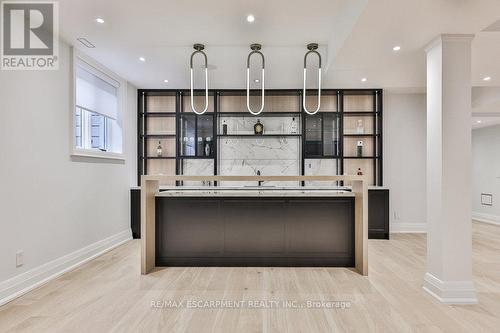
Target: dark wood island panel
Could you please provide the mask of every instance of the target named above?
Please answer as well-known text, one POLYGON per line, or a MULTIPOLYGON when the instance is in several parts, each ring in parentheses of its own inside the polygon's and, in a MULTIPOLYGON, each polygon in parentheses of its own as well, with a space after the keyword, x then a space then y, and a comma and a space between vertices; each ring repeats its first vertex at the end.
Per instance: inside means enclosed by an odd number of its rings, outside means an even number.
POLYGON ((205 197, 156 197, 156 266, 332 266, 353 267, 355 263, 354 197, 205 197))

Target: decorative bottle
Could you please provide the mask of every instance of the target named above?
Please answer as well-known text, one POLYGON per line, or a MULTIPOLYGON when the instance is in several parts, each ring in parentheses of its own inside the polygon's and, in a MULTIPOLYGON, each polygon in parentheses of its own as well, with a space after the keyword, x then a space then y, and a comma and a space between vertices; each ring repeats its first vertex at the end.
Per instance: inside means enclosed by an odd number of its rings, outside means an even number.
POLYGON ((211 155, 211 137, 206 137, 205 146, 204 148, 205 156, 207 156, 207 157, 211 155))
POLYGON ((362 119, 358 119, 357 122, 357 131, 356 129, 357 134, 364 134, 364 130, 363 121, 362 119))
POLYGON ((297 123, 295 119, 295 117, 293 117, 292 120, 290 127, 290 134, 297 134, 298 127, 297 123))
POLYGON ((223 135, 227 135, 227 131, 228 127, 226 120, 223 120, 222 130, 223 134, 222 132, 223 135))
POLYGON ((363 157, 363 145, 364 145, 363 141, 358 141, 357 144, 357 157, 363 157))
POLYGON ((162 152, 161 140, 160 142, 159 140, 158 145, 156 151, 157 157, 162 157, 163 150, 162 152))
POLYGON ((254 126, 254 134, 257 135, 262 135, 264 131, 264 125, 260 122, 259 118, 254 126))

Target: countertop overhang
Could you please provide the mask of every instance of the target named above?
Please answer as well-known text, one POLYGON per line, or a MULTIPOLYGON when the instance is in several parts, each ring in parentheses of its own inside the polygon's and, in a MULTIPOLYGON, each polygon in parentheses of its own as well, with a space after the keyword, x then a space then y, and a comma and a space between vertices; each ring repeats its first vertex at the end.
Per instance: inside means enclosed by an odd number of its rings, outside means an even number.
POLYGON ((350 191, 341 190, 337 188, 315 188, 293 187, 209 187, 206 186, 202 187, 162 187, 155 197, 241 197, 354 197, 356 194, 350 191))

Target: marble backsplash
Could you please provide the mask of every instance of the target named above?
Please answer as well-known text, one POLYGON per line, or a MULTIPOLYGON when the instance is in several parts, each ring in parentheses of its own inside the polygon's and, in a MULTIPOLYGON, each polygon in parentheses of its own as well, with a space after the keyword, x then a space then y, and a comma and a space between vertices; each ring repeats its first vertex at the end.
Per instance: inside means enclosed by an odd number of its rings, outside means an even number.
MULTIPOLYGON (((182 174, 192 176, 201 176, 214 175, 214 160, 210 159, 184 159, 182 162, 182 174)), ((196 181, 184 181, 182 185, 189 186, 199 186, 203 185, 202 182, 196 181)))
POLYGON ((236 160, 240 159, 247 160, 261 160, 265 159, 276 160, 294 160, 299 161, 300 156, 300 139, 297 137, 225 137, 220 138, 219 153, 220 160, 236 160))
MULTIPOLYGON (((305 159, 304 164, 304 175, 308 176, 319 175, 323 175, 328 176, 337 174, 337 160, 333 159, 305 159)), ((307 185, 318 186, 337 186, 336 182, 316 181, 309 181, 304 183, 307 185)))
MULTIPOLYGON (((227 137, 221 139, 219 143, 219 163, 218 167, 220 175, 257 175, 258 170, 263 175, 300 175, 300 137, 227 137)), ((299 182, 264 182, 263 185, 274 186, 296 186, 299 182)), ((231 182, 226 184, 220 184, 224 186, 256 186, 258 182, 231 182)))
MULTIPOLYGON (((299 163, 295 160, 276 160, 268 159, 262 160, 255 159, 251 160, 220 160, 219 171, 221 175, 256 175, 258 170, 263 176, 268 175, 299 175, 299 163)), ((264 186, 299 186, 298 182, 285 182, 267 181, 262 184, 264 186)), ((221 182, 221 186, 257 186, 259 182, 221 182)))

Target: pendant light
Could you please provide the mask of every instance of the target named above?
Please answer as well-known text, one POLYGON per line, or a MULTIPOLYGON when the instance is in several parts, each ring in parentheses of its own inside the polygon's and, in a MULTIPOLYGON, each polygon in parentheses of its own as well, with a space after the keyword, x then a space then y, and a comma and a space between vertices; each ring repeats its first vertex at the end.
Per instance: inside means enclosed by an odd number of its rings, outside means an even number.
POLYGON ((320 53, 316 51, 318 48, 318 43, 311 43, 307 45, 308 52, 305 54, 304 59, 303 82, 303 108, 306 113, 312 115, 316 114, 319 111, 321 103, 321 65, 321 57, 320 53), (318 79, 318 99, 317 106, 316 110, 312 111, 307 110, 306 103, 306 89, 307 67, 307 58, 310 53, 316 54, 319 58, 318 79))
POLYGON ((194 44, 193 47, 196 50, 191 54, 190 61, 190 78, 191 108, 193 112, 200 115, 205 113, 208 108, 209 99, 208 92, 208 63, 206 54, 203 51, 205 47, 203 44, 194 44), (205 79, 205 105, 203 111, 199 112, 196 109, 194 105, 194 77, 193 60, 194 56, 199 53, 204 56, 205 79))
POLYGON ((265 103, 264 98, 265 100, 265 91, 264 93, 265 85, 265 62, 264 55, 260 52, 261 48, 261 44, 251 44, 250 47, 252 51, 249 54, 247 60, 246 86, 247 92, 247 97, 246 102, 247 108, 250 113, 254 115, 259 115, 263 111, 265 103), (261 80, 261 106, 259 111, 255 112, 251 110, 250 103, 250 59, 253 54, 257 54, 261 56, 262 60, 261 80))

